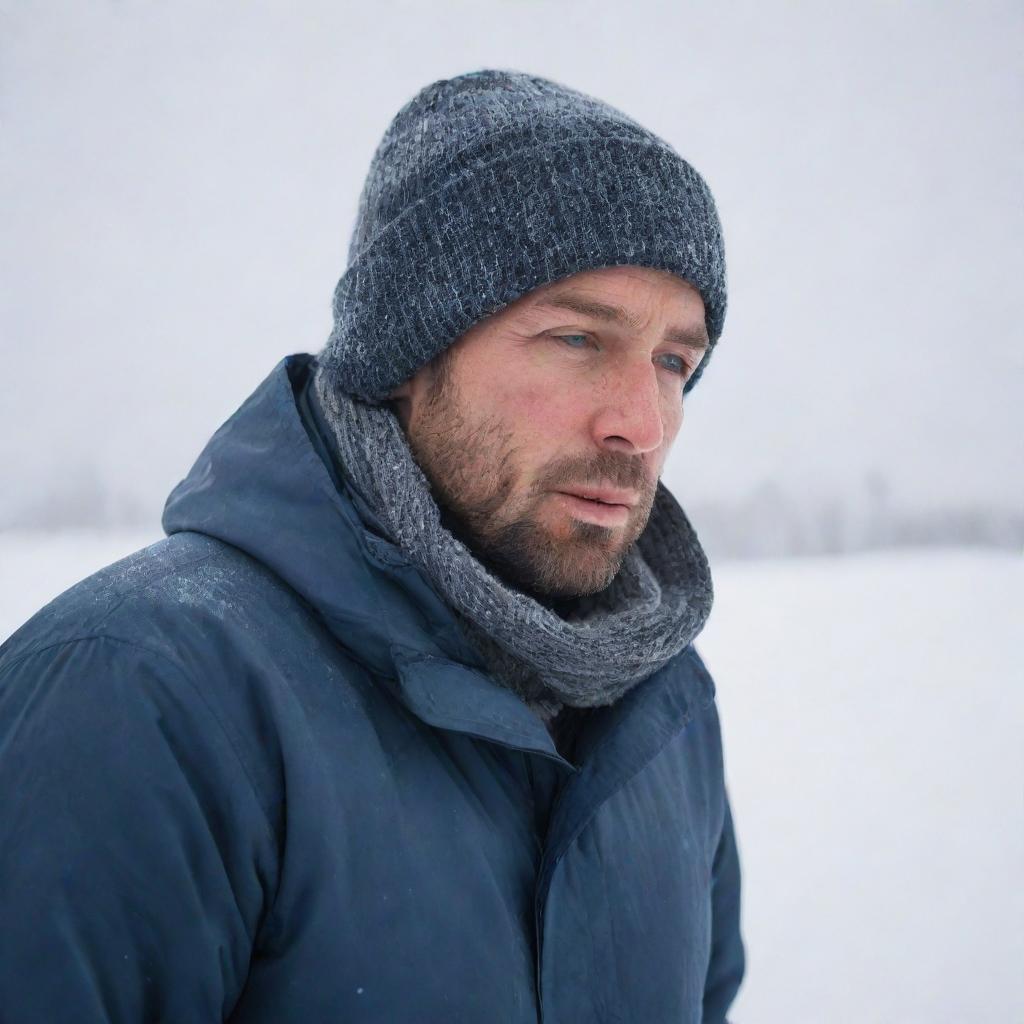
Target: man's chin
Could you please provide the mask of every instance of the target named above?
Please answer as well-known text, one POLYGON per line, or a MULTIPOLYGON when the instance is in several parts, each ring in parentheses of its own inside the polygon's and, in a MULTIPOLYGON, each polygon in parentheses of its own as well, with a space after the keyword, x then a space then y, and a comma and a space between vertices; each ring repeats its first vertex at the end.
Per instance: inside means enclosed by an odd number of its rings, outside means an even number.
POLYGON ((549 601, 565 601, 598 593, 609 585, 617 573, 625 556, 624 530, 576 520, 542 521, 527 515, 486 536, 466 528, 466 520, 449 515, 444 517, 473 555, 492 573, 514 588, 545 603, 549 601))
POLYGON ((611 557, 608 551, 599 552, 576 545, 572 551, 553 553, 549 550, 546 557, 534 558, 527 564, 520 563, 516 568, 515 574, 519 581, 519 586, 532 596, 545 600, 565 601, 598 593, 609 586, 621 567, 623 557, 618 553, 611 557))

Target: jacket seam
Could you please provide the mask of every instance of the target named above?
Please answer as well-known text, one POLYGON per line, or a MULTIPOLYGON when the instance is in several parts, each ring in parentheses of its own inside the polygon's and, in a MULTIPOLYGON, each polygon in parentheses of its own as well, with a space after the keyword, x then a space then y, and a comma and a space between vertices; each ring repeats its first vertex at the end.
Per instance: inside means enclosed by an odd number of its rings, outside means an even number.
POLYGON ((29 658, 42 654, 52 649, 91 640, 107 641, 137 650, 172 668, 197 696, 209 716, 216 724, 218 730, 226 741, 248 784, 252 797, 260 811, 260 818, 273 847, 277 848, 277 837, 250 771, 236 744, 216 712, 206 698, 201 689, 182 666, 174 659, 161 652, 153 650, 144 645, 118 637, 100 633, 90 633, 53 642, 35 650, 26 652, 0 667, 0 673, 13 668, 29 658))
MULTIPOLYGON (((668 746, 678 740, 690 727, 696 716, 692 711, 686 711, 678 730, 662 747, 655 751, 627 775, 620 779, 616 785, 603 794, 600 800, 595 802, 589 813, 580 821, 570 834, 564 838, 560 849, 554 857, 548 874, 549 880, 569 849, 575 844, 594 819, 600 808, 619 792, 626 788, 636 778, 657 758, 661 755, 668 746)), ((597 762, 601 751, 610 740, 606 738, 591 754, 589 760, 597 762)), ((559 804, 564 793, 559 795, 559 804)))
POLYGON ((595 843, 600 870, 601 886, 604 899, 604 912, 607 924, 610 946, 610 958, 615 977, 615 985, 612 991, 615 1003, 606 1005, 616 1024, 621 1024, 623 1019, 620 993, 624 990, 621 974, 621 965, 618 953, 622 947, 618 942, 612 909, 612 904, 608 887, 608 871, 603 852, 599 844, 595 843))

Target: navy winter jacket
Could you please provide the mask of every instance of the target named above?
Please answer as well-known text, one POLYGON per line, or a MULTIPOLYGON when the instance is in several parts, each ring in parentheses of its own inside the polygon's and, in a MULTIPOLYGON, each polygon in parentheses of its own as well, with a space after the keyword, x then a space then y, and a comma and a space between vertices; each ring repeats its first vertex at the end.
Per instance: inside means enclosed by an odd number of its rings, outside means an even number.
POLYGON ((451 612, 424 578, 374 528, 373 516, 343 484, 300 400, 312 357, 291 355, 281 363, 213 438, 165 506, 166 538, 85 579, 45 607, 0 647, 0 1014, 3 1024, 385 1022, 553 1024, 722 1022, 745 970, 739 922, 739 864, 726 791, 714 684, 692 645, 620 701, 587 717, 570 760, 560 755, 543 723, 512 692, 492 681, 462 639, 451 612))

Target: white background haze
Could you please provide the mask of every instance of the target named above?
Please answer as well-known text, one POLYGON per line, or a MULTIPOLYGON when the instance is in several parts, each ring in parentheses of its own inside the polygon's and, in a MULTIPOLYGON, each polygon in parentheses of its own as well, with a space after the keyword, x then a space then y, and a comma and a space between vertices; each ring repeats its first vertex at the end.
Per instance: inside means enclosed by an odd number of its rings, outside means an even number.
POLYGON ((158 538, 161 504, 210 436, 286 353, 319 350, 330 329, 330 296, 343 267, 361 184, 379 139, 395 111, 426 83, 490 65, 541 74, 607 100, 664 137, 708 179, 724 223, 730 306, 721 343, 693 394, 664 478, 693 520, 712 560, 716 607, 697 645, 716 680, 743 873, 748 975, 731 1016, 737 1024, 967 1024, 1024 1019, 1024 779, 1021 623, 1024 618, 1024 286, 1024 8, 1018 3, 665 3, 588 0, 171 3, 0 0, 0 640, 59 591, 106 563, 158 538))
POLYGON ((1023 10, 1019 4, 484 2, 396 3, 0 2, 0 356, 0 525, 149 525, 210 434, 286 353, 318 350, 329 334, 331 291, 342 272, 359 192, 375 146, 396 110, 427 82, 489 65, 539 73, 604 98, 663 136, 708 179, 725 226, 730 304, 722 341, 695 392, 664 476, 715 554, 737 555, 847 549, 896 540, 978 540, 1019 548, 1024 536, 1024 467, 1020 410, 1024 396, 1024 225, 1023 10))

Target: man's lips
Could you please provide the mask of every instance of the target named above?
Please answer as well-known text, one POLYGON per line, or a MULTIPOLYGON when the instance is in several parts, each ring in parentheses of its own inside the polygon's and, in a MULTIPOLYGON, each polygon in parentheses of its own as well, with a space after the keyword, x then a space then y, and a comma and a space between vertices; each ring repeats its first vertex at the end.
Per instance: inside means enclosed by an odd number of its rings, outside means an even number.
POLYGON ((567 492, 554 492, 565 510, 575 518, 607 527, 622 527, 629 521, 630 506, 624 502, 608 502, 567 492))
POLYGON ((637 505, 637 497, 633 492, 622 490, 607 488, 578 487, 560 492, 571 496, 608 505, 617 505, 631 507, 637 505))

